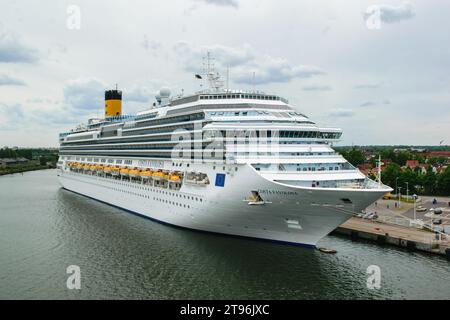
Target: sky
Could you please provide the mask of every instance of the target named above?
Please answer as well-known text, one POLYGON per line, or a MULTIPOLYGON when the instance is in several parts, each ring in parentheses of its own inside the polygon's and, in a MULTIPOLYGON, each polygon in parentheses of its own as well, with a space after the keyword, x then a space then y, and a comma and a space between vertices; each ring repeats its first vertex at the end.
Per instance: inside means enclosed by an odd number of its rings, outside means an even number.
POLYGON ((128 114, 147 109, 153 104, 155 93, 162 87, 170 87, 172 94, 191 93, 201 88, 201 82, 193 76, 203 71, 203 57, 210 51, 217 70, 225 76, 228 67, 230 89, 259 90, 285 97, 299 110, 321 125, 341 127, 344 132, 340 145, 431 145, 450 145, 450 2, 439 0, 392 1, 340 0, 185 0, 158 1, 148 0, 69 0, 0 0, 0 146, 39 147, 57 147, 59 133, 70 129, 90 118, 103 115, 104 90, 118 86, 123 92, 123 111, 128 114))

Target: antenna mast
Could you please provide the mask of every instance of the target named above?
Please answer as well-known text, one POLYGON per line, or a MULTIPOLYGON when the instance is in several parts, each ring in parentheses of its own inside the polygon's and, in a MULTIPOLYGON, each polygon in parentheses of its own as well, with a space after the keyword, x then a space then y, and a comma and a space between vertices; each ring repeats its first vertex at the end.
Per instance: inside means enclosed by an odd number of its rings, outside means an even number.
POLYGON ((206 62, 204 64, 207 78, 209 85, 210 90, 213 90, 217 92, 224 86, 223 82, 220 78, 220 77, 219 73, 215 72, 214 65, 212 61, 214 60, 211 56, 211 54, 208 50, 206 58, 206 62))
POLYGON ((378 175, 378 179, 379 187, 381 187, 381 166, 383 163, 381 161, 381 155, 379 155, 377 163, 378 175))

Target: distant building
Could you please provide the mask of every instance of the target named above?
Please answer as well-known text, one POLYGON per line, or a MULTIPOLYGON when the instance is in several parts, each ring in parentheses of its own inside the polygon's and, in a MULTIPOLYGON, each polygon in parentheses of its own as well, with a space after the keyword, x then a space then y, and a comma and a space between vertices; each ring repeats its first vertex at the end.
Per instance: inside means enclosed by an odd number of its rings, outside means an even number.
POLYGON ((419 161, 417 160, 407 160, 406 164, 406 168, 407 167, 413 170, 419 167, 420 165, 419 161))
POLYGON ((427 151, 427 149, 423 148, 413 148, 413 147, 409 149, 413 152, 415 152, 422 153, 427 151))
POLYGON ((431 157, 448 157, 446 158, 450 159, 450 151, 432 151, 427 154, 431 157))
POLYGON ((447 171, 448 166, 446 165, 440 165, 436 167, 433 167, 433 169, 434 169, 436 173, 441 173, 445 171, 446 169, 447 171))
POLYGON ((14 167, 15 166, 26 164, 30 161, 29 160, 25 158, 1 158, 0 161, 0 168, 14 167))
POLYGON ((363 174, 367 176, 371 173, 372 173, 372 165, 369 163, 363 163, 365 164, 361 164, 356 167, 363 173, 363 174))

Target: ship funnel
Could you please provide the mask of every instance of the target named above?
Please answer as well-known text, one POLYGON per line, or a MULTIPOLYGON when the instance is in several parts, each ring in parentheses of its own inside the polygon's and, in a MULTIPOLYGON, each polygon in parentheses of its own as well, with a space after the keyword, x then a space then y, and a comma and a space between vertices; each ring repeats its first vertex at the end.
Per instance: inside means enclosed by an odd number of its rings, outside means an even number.
POLYGON ((117 88, 113 90, 109 90, 105 91, 105 117, 109 117, 118 116, 122 115, 122 91, 118 90, 117 89, 117 88))

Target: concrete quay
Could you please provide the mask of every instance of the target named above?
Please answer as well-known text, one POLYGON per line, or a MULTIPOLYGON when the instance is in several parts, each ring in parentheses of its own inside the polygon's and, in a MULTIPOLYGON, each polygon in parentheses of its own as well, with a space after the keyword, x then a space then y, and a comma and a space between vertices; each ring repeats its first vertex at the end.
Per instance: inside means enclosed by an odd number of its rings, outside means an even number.
MULTIPOLYGON (((354 239, 362 239, 374 241, 381 244, 388 244, 406 248, 413 250, 417 250, 446 256, 450 260, 450 236, 442 233, 437 234, 426 229, 421 229, 411 225, 411 204, 400 205, 400 208, 396 207, 393 200, 381 200, 367 208, 366 212, 377 212, 379 218, 375 220, 365 219, 357 217, 353 217, 336 229, 334 233, 348 236, 354 239)), ((449 210, 443 206, 449 203, 442 201, 447 199, 439 199, 438 207, 444 207, 444 214, 434 216, 443 219, 443 225, 449 225, 450 216, 445 213, 449 210)), ((431 198, 423 199, 423 205, 427 207, 432 200, 431 198)), ((416 214, 416 218, 422 218, 425 223, 429 218, 423 217, 423 213, 416 214)))

